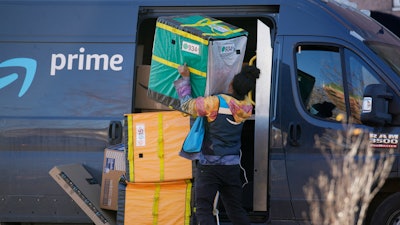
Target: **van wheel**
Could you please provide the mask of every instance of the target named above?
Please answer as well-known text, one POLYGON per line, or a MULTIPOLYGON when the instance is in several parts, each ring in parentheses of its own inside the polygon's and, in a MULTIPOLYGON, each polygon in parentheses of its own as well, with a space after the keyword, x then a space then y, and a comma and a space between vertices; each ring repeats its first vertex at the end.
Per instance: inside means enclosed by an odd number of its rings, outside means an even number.
POLYGON ((392 195, 391 195, 380 204, 374 213, 370 224, 373 225, 377 224, 388 225, 400 225, 400 193, 396 193, 392 195))

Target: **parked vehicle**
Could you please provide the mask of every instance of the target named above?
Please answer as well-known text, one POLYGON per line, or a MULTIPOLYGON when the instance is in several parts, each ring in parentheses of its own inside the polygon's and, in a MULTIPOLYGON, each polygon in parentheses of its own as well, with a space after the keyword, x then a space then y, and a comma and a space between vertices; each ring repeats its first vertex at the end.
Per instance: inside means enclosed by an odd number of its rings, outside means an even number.
MULTIPOLYGON (((376 137, 372 142, 387 143, 395 150, 396 160, 384 186, 371 203, 367 216, 367 225, 372 219, 383 224, 395 224, 400 218, 399 146, 400 118, 400 40, 384 27, 357 10, 328 0, 250 0, 246 1, 172 0, 86 0, 80 1, 0 0, 0 171, 0 223, 91 223, 90 219, 52 179, 47 172, 56 165, 81 162, 97 180, 101 180, 104 147, 123 142, 122 122, 126 113, 147 111, 137 106, 136 92, 137 66, 150 65, 156 20, 161 16, 201 13, 248 30, 245 63, 257 54, 256 64, 262 72, 255 94, 256 105, 254 118, 246 122, 243 130, 242 163, 247 172, 248 183, 244 188, 244 205, 253 221, 265 224, 305 224, 308 217, 302 214, 310 210, 303 189, 310 177, 317 177, 320 171, 328 171, 327 162, 320 148, 315 145, 315 136, 321 136, 328 130, 343 130, 343 123, 334 119, 341 113, 357 127, 367 130, 376 137), (365 88, 370 85, 379 85, 383 91, 373 96, 372 101, 382 101, 385 106, 363 114, 361 110, 365 88), (333 110, 324 111, 315 104, 327 102, 333 110)), ((389 151, 385 146, 380 151, 389 151)))

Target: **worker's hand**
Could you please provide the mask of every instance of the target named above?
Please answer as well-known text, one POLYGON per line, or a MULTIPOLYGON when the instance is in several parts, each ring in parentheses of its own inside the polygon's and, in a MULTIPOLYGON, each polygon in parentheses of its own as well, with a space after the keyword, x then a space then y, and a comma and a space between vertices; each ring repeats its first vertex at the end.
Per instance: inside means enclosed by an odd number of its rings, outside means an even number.
POLYGON ((190 76, 190 72, 188 67, 187 66, 185 62, 184 65, 180 65, 178 68, 178 71, 182 77, 188 77, 190 76))

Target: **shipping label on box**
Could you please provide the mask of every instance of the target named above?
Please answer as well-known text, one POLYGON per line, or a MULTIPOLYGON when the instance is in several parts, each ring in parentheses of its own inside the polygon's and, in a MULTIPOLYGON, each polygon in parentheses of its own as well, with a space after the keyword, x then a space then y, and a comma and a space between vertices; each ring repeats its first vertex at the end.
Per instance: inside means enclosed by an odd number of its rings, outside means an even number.
POLYGON ((189 132, 190 124, 190 120, 189 116, 184 116, 181 112, 173 111, 153 112, 129 114, 126 115, 127 123, 127 154, 126 154, 128 165, 126 170, 127 174, 127 178, 129 182, 150 182, 167 181, 192 178, 192 161, 183 158, 178 155, 180 151, 184 140, 189 132))
POLYGON ((125 171, 126 164, 125 159, 125 147, 124 143, 119 145, 112 146, 105 148, 104 153, 103 172, 106 173, 111 170, 125 171))

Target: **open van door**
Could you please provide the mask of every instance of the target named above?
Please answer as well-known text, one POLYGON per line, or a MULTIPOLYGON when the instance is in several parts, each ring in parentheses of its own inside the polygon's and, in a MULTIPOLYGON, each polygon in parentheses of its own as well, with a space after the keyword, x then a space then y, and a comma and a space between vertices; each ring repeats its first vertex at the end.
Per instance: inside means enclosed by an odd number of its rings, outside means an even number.
POLYGON ((256 103, 255 112, 254 158, 254 166, 253 207, 253 211, 267 211, 268 175, 268 167, 269 131, 269 125, 270 97, 271 77, 272 55, 271 41, 270 28, 259 19, 257 22, 257 66, 260 70, 260 76, 256 84, 256 94, 255 99, 256 103))

